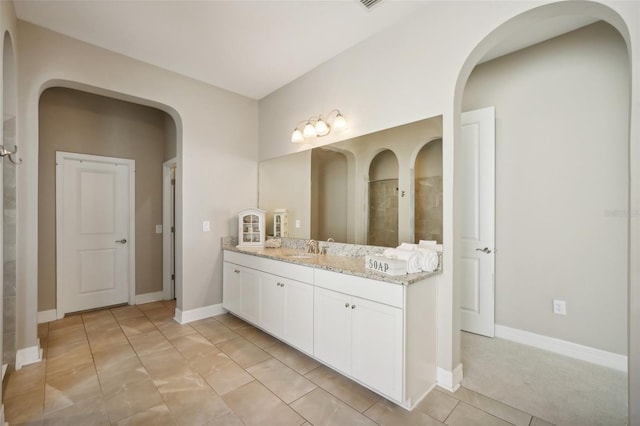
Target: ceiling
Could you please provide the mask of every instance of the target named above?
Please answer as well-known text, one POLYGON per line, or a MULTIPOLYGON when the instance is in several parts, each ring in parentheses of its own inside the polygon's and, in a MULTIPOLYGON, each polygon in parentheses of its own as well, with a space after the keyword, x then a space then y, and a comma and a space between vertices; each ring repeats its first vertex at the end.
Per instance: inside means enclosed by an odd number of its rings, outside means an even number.
MULTIPOLYGON (((385 0, 368 10, 357 0, 316 1, 312 0, 214 0, 13 0, 18 18, 86 42, 254 99, 260 99, 304 74, 336 55, 424 8, 435 5, 427 0, 385 0)), ((523 31, 526 37, 511 40, 511 44, 492 53, 495 57, 579 27, 591 22, 559 20, 551 28, 543 27, 539 33, 523 31)))

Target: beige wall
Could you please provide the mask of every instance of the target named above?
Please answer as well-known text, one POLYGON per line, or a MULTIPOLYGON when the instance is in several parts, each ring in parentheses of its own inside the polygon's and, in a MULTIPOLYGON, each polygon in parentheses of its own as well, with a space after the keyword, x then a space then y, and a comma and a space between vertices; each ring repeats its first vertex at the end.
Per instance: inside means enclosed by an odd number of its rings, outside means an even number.
POLYGON ((165 144, 165 119, 167 114, 157 109, 65 88, 50 88, 41 95, 39 110, 39 127, 40 131, 39 152, 38 237, 38 311, 44 311, 56 308, 55 158, 56 151, 60 151, 132 159, 136 161, 135 205, 136 219, 136 294, 162 291, 162 234, 155 234, 155 224, 162 224, 162 164, 165 157, 165 145, 175 146, 175 138, 172 144, 165 144))
POLYGON ((626 48, 620 35, 608 24, 599 23, 479 66, 473 72, 465 89, 464 110, 492 106, 496 107, 496 323, 502 325, 564 340, 620 354, 627 354, 627 266, 629 169, 629 70, 626 48), (567 316, 560 316, 552 313, 552 298, 567 301, 567 316))

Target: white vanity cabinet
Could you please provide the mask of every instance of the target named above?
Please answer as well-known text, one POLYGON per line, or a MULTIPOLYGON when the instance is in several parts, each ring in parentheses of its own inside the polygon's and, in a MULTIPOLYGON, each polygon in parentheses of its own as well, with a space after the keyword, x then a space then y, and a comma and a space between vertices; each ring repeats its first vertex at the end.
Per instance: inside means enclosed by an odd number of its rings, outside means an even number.
POLYGON ((224 250, 223 303, 224 308, 402 406, 410 409, 436 385, 436 303, 438 274, 407 285, 381 281, 310 266, 224 250))
POLYGON ((317 271, 314 298, 314 356, 334 368, 356 379, 392 399, 398 401, 402 401, 403 393, 403 310, 399 307, 352 295, 367 293, 367 286, 381 287, 389 286, 390 293, 397 293, 386 299, 386 295, 372 294, 374 298, 395 304, 402 301, 402 286, 369 280, 326 271, 317 271))
POLYGON ((225 261, 223 267, 223 307, 244 319, 254 323, 258 321, 259 311, 259 295, 260 285, 259 272, 253 268, 257 265, 257 259, 254 257, 231 252, 225 252, 225 261))

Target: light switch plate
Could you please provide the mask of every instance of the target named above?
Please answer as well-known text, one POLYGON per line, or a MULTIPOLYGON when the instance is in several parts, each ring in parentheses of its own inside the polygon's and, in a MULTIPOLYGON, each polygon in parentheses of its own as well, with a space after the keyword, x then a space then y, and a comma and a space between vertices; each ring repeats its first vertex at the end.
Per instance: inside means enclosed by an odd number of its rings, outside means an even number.
POLYGON ((163 225, 159 224, 155 226, 155 230, 156 234, 162 234, 163 231, 162 226, 163 225))
POLYGON ((202 228, 203 232, 209 232, 210 230, 210 222, 208 221, 203 221, 202 224, 202 228))

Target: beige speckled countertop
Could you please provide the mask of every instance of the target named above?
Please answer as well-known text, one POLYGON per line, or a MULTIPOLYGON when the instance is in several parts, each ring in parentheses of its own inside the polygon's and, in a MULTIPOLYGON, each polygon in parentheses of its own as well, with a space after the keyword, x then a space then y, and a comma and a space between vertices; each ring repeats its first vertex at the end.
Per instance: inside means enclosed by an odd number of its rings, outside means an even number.
POLYGON ((298 249, 285 248, 243 247, 238 247, 235 245, 224 244, 223 249, 239 253, 252 255, 330 271, 338 272, 400 285, 407 285, 421 281, 427 278, 441 273, 441 267, 436 271, 430 273, 426 272, 393 276, 365 269, 365 258, 360 256, 343 256, 327 254, 325 255, 308 255, 311 257, 290 257, 293 255, 308 254, 298 249))

